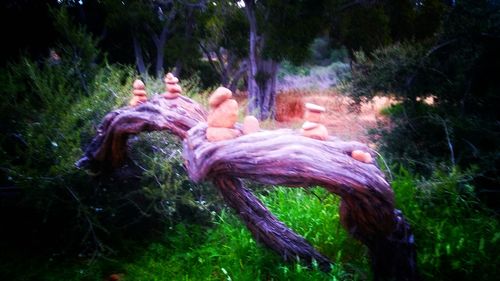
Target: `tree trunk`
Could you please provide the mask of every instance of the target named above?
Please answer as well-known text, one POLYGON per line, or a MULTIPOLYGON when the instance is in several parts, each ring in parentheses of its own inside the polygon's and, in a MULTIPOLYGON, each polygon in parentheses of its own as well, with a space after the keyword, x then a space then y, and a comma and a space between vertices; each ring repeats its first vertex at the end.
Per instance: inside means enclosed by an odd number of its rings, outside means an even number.
POLYGON ((143 57, 142 50, 140 43, 137 37, 134 34, 133 39, 133 43, 134 53, 136 61, 136 65, 139 72, 142 77, 146 77, 147 75, 146 69, 143 57))
POLYGON ((258 112, 259 96, 258 87, 256 79, 258 71, 257 54, 257 23, 255 15, 255 4, 253 0, 245 0, 245 10, 247 18, 248 19, 250 28, 249 33, 249 60, 248 85, 247 89, 248 91, 248 113, 254 115, 260 119, 258 112))
MULTIPOLYGON (((252 193, 243 187, 239 178, 246 178, 262 183, 304 187, 321 186, 341 197, 340 215, 342 224, 350 234, 368 247, 376 280, 417 280, 414 239, 409 226, 400 212, 394 208, 394 196, 389 184, 375 163, 365 163, 354 160, 350 155, 353 150, 362 150, 374 155, 374 151, 362 143, 337 141, 333 138, 323 141, 303 137, 297 131, 285 129, 259 132, 220 142, 207 142, 206 137, 206 111, 195 102, 184 96, 171 100, 157 96, 136 107, 127 107, 112 112, 105 116, 97 135, 87 149, 84 156, 75 164, 79 167, 89 167, 99 171, 116 168, 123 164, 127 156, 127 140, 129 136, 146 131, 168 130, 184 140, 184 153, 185 165, 191 179, 196 182, 209 179, 213 181, 230 207, 234 208, 256 239, 278 253, 287 261, 294 261, 297 257, 309 264, 315 259, 324 271, 330 270, 328 258, 319 253, 305 240, 276 219, 252 193)), ((236 128, 242 128, 238 123, 236 128)))
POLYGON ((156 65, 155 69, 157 77, 161 77, 163 74, 164 70, 163 66, 164 60, 164 56, 166 40, 166 33, 164 36, 160 36, 158 41, 155 43, 156 51, 156 65))
POLYGON ((276 92, 276 82, 278 66, 277 62, 271 59, 262 59, 259 53, 259 46, 263 49, 263 39, 260 37, 260 45, 257 27, 257 22, 255 12, 255 2, 252 0, 247 0, 245 3, 245 10, 247 18, 249 22, 250 29, 249 34, 249 63, 248 84, 248 110, 249 114, 255 115, 258 119, 263 120, 274 117, 274 107, 276 92))
POLYGON ((240 80, 244 77, 244 75, 248 73, 248 64, 246 61, 242 61, 240 64, 239 69, 234 73, 230 83, 229 82, 228 88, 233 92, 235 92, 237 89, 238 84, 240 80))

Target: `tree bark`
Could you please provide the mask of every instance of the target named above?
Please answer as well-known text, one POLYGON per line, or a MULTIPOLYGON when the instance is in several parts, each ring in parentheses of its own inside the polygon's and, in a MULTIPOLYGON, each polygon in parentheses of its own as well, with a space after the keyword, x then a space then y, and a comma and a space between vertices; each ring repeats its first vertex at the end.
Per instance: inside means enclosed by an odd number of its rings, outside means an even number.
POLYGON ((139 72, 142 77, 146 77, 147 72, 146 69, 142 52, 142 49, 139 41, 137 37, 134 34, 133 39, 133 43, 134 53, 136 61, 136 65, 139 72))
POLYGON ((263 38, 259 38, 258 34, 257 21, 255 13, 256 5, 254 0, 245 0, 245 12, 250 25, 249 36, 249 62, 248 85, 248 113, 255 115, 258 119, 263 120, 274 117, 274 107, 276 92, 275 88, 276 84, 276 79, 278 67, 278 63, 271 59, 263 59, 259 53, 264 45, 263 38))
POLYGON ((184 157, 189 176, 193 181, 212 180, 218 188, 229 206, 233 208, 245 223, 255 238, 279 254, 287 261, 294 261, 297 257, 309 264, 315 259, 322 270, 330 270, 330 260, 318 252, 305 240, 276 219, 252 193, 243 187, 239 178, 246 178, 263 183, 305 187, 320 186, 342 197, 340 211, 342 225, 356 238, 368 247, 376 280, 417 280, 415 262, 416 258, 413 235, 401 212, 395 209, 393 192, 380 169, 374 163, 368 164, 357 161, 350 156, 352 151, 358 149, 374 154, 366 145, 355 142, 343 142, 331 138, 326 141, 320 141, 304 137, 292 130, 262 131, 230 140, 211 143, 206 140, 206 111, 195 102, 184 96, 171 100, 156 96, 144 104, 134 107, 127 107, 111 112, 104 118, 97 135, 87 149, 84 156, 75 164, 79 167, 90 167, 96 170, 114 169, 123 164, 127 156, 127 139, 131 135, 146 131, 168 130, 184 140, 184 157))

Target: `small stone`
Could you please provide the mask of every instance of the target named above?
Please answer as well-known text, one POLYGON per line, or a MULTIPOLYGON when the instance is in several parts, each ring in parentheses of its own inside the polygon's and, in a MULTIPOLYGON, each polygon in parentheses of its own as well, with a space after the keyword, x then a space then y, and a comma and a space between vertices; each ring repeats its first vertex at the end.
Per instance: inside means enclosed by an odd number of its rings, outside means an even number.
POLYGON ((258 119, 253 116, 247 116, 244 118, 243 127, 243 134, 247 135, 248 134, 254 133, 260 131, 260 127, 258 119))
POLYGON ((215 108, 223 102, 231 98, 232 96, 232 92, 228 89, 224 87, 218 87, 209 98, 209 104, 211 108, 215 108))
POLYGON ((147 98, 139 96, 135 96, 130 100, 129 105, 132 106, 136 106, 143 103, 147 101, 147 98))
POLYGON ((166 92, 162 94, 163 97, 167 99, 175 99, 179 97, 179 93, 174 93, 166 92))
POLYGON ((301 133, 303 136, 315 139, 322 140, 326 140, 328 137, 328 132, 325 126, 319 124, 313 123, 311 124, 316 124, 316 127, 309 129, 301 129, 301 133))
POLYGON ((320 125, 314 122, 311 122, 307 121, 302 125, 302 129, 305 130, 310 130, 315 128, 319 126, 320 125))
POLYGON ((320 123, 322 122, 322 116, 323 114, 319 112, 316 112, 307 110, 304 114, 304 119, 311 122, 320 123))
POLYGON ((366 163, 372 163, 373 160, 371 155, 367 152, 365 152, 361 150, 353 150, 351 153, 351 157, 358 161, 366 163))
POLYGON ((171 73, 167 73, 164 79, 164 82, 168 84, 177 84, 179 81, 180 80, 171 73))
POLYGON ((219 106, 211 111, 208 116, 207 121, 209 127, 213 127, 232 128, 237 121, 238 113, 238 103, 233 99, 228 99, 220 104, 219 106))
POLYGON ((130 106, 136 106, 147 101, 147 92, 143 89, 145 89, 145 85, 144 84, 141 80, 138 79, 134 81, 133 86, 133 90, 132 92, 134 96, 132 98, 129 103, 130 106))
POLYGON ((133 84, 133 88, 135 89, 144 90, 145 88, 145 84, 140 80, 138 79, 134 81, 133 84))
POLYGON ((133 92, 134 95, 137 96, 146 96, 147 94, 145 90, 139 89, 134 89, 133 92))
POLYGON ((313 112, 317 112, 321 113, 326 111, 327 110, 323 107, 312 103, 305 103, 306 110, 312 111, 313 112))
POLYGON ((166 90, 171 93, 181 93, 182 91, 182 89, 180 85, 176 84, 167 84, 166 86, 166 90))
POLYGON ((241 135, 240 131, 239 131, 235 129, 226 128, 208 127, 206 132, 206 136, 208 141, 213 142, 232 139, 236 138, 241 135))

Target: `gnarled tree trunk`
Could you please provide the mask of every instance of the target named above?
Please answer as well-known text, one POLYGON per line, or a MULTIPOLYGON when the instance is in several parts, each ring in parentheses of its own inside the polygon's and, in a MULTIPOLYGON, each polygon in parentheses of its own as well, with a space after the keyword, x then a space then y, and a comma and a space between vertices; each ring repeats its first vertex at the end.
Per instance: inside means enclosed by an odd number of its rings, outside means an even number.
POLYGON ((394 279, 399 280, 417 280, 413 236, 401 213, 394 208, 393 192, 383 174, 376 165, 359 162, 350 157, 351 150, 358 149, 374 154, 372 150, 360 143, 334 140, 320 141, 304 137, 292 130, 263 131, 229 140, 211 143, 206 140, 206 111, 195 102, 183 96, 172 100, 156 96, 144 104, 134 107, 128 107, 109 113, 104 119, 96 136, 77 166, 104 170, 118 167, 127 159, 127 137, 144 131, 167 130, 184 140, 184 159, 190 178, 195 181, 212 180, 218 188, 229 206, 234 208, 256 239, 275 251, 288 261, 294 261, 297 257, 310 264, 314 259, 324 271, 330 270, 330 260, 317 251, 304 239, 289 229, 267 210, 260 200, 243 186, 239 178, 246 178, 264 183, 306 187, 319 185, 342 198, 340 211, 342 224, 355 237, 369 248, 376 280, 394 279))
POLYGON ((258 35, 255 1, 253 0, 245 1, 245 12, 250 26, 249 35, 249 61, 248 84, 248 110, 249 114, 255 115, 258 119, 263 120, 274 117, 274 108, 276 93, 276 83, 278 67, 278 63, 272 59, 263 59, 260 53, 262 51, 264 44, 264 38, 260 38, 258 35))

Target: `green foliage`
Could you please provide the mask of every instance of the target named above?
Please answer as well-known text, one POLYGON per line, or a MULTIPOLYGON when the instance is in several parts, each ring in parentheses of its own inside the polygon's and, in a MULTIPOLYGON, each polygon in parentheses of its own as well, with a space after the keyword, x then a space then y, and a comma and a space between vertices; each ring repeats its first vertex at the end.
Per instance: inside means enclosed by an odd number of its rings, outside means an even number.
POLYGON ((340 22, 337 36, 342 44, 346 45, 350 50, 363 50, 369 52, 378 47, 386 45, 390 42, 389 19, 382 7, 378 6, 373 7, 361 5, 350 8, 350 9, 340 15, 340 22))
MULTIPOLYGON (((239 218, 230 212, 210 213, 213 225, 209 226, 196 223, 178 223, 169 227, 159 240, 149 242, 148 245, 134 243, 129 246, 133 249, 128 256, 121 254, 116 261, 102 259, 90 264, 79 262, 72 264, 57 260, 33 264, 34 271, 15 271, 19 280, 30 280, 35 276, 39 280, 98 280, 115 273, 122 273, 125 280, 323 280, 371 280, 366 248, 350 237, 340 225, 338 212, 339 198, 328 194, 325 190, 317 188, 309 190, 278 187, 264 192, 259 197, 281 221, 312 243, 319 251, 328 256, 335 262, 332 273, 326 274, 316 268, 308 269, 299 264, 286 264, 273 252, 256 242, 239 218)), ((432 178, 427 180, 416 177, 403 168, 399 168, 392 183, 396 196, 397 207, 401 209, 410 223, 415 234, 418 251, 418 267, 423 280, 495 280, 498 275, 500 224, 490 211, 481 207, 473 192, 469 172, 464 173, 456 170, 436 172, 432 178)))
MULTIPOLYGON (((216 219, 215 227, 208 229, 201 229, 196 226, 178 225, 168 234, 166 243, 154 243, 136 260, 125 267, 127 280, 273 280, 358 280, 365 274, 367 265, 363 255, 362 246, 347 235, 339 225, 338 210, 338 200, 330 195, 321 201, 304 191, 278 188, 260 197, 280 219, 315 245, 322 252, 337 259, 331 274, 326 274, 315 268, 310 270, 299 264, 284 264, 277 255, 255 242, 250 233, 235 215, 223 212, 216 219)), ((314 190, 322 196, 326 196, 325 192, 314 190)))
MULTIPOLYGON (((66 43, 59 46, 62 55, 56 60, 51 58, 36 62, 24 57, 19 63, 14 63, 0 72, 0 81, 4 82, 0 103, 2 123, 0 141, 0 184, 17 188, 21 194, 18 198, 1 198, 0 205, 6 218, 6 230, 1 233, 0 245, 9 249, 25 247, 40 247, 42 255, 49 253, 92 255, 98 252, 109 253, 107 246, 120 247, 132 236, 145 238, 153 236, 155 227, 164 223, 187 218, 195 218, 200 222, 205 221, 215 190, 201 185, 196 188, 186 180, 180 160, 179 147, 168 144, 172 139, 160 134, 136 138, 135 161, 143 170, 132 164, 113 174, 91 177, 73 165, 83 154, 83 150, 94 136, 101 119, 111 110, 127 105, 131 95, 131 84, 137 76, 131 67, 121 65, 97 64, 93 61, 98 53, 93 41, 83 29, 67 26, 68 37, 66 43), (12 207, 20 216, 6 215, 12 207), (151 234, 144 235, 142 227, 151 228, 151 234), (140 181, 136 177, 144 173, 140 181)), ((195 77, 181 81, 185 95, 199 94, 199 79, 195 77)), ((159 80, 148 79, 148 92, 164 92, 164 84, 159 80)), ((62 23, 67 23, 64 11, 57 15, 62 23)))
POLYGON ((498 91, 500 86, 497 78, 493 74, 500 68, 500 59, 497 50, 500 45, 498 34, 499 17, 494 13, 498 7, 490 1, 461 1, 451 11, 443 25, 440 34, 430 41, 395 44, 375 51, 369 56, 362 53, 357 54, 353 71, 352 82, 348 90, 356 101, 366 100, 378 94, 390 96, 400 102, 399 109, 389 116, 394 124, 391 128, 378 131, 383 149, 391 158, 429 176, 437 163, 457 164, 464 168, 477 165, 479 169, 475 180, 479 193, 484 188, 498 192, 499 149, 497 144, 500 139, 500 131, 498 127, 498 111, 495 106, 499 101, 498 91), (429 104, 422 102, 426 97, 433 97, 433 103, 429 104))
POLYGON ((438 171, 429 179, 417 179, 404 169, 400 168, 396 177, 392 184, 396 194, 396 202, 409 221, 415 234, 419 269, 425 280, 496 280, 499 273, 498 265, 500 261, 498 254, 500 250, 500 225, 493 213, 480 205, 471 182, 471 171, 463 173, 456 169, 447 172, 438 171))

